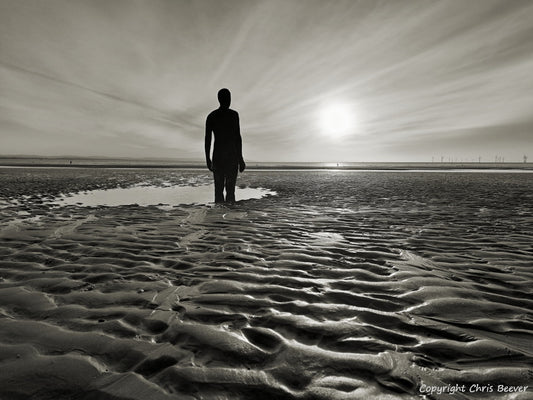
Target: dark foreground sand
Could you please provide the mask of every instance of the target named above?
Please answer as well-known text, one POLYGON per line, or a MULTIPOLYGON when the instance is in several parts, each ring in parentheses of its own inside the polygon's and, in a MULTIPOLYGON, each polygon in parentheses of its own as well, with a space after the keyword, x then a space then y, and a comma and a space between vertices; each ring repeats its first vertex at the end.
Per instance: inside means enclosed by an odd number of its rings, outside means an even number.
POLYGON ((241 185, 274 189, 279 195, 244 201, 230 207, 186 205, 168 209, 133 206, 85 208, 52 206, 51 201, 60 193, 125 186, 140 182, 205 183, 211 178, 204 172, 167 170, 55 169, 0 169, 0 399, 145 399, 531 399, 533 394, 533 230, 533 187, 531 174, 356 172, 247 172, 238 180, 241 185))

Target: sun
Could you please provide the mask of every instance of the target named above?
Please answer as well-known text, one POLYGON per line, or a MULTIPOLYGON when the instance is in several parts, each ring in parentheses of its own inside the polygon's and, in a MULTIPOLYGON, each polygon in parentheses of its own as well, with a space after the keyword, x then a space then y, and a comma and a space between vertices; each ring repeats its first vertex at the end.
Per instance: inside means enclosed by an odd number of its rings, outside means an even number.
POLYGON ((338 103, 332 103, 326 106, 321 110, 320 117, 320 124, 322 132, 327 135, 333 137, 341 137, 354 132, 356 125, 356 120, 353 108, 349 104, 340 102, 338 103))

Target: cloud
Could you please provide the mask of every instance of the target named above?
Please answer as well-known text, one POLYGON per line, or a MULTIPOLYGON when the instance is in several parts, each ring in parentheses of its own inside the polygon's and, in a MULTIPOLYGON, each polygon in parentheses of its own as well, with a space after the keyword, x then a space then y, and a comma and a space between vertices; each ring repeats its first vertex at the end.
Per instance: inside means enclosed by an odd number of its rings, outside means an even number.
MULTIPOLYGON (((462 151, 465 143, 475 142, 488 153, 507 135, 501 127, 519 126, 533 108, 532 83, 529 76, 533 66, 533 4, 529 1, 474 0, 469 2, 412 0, 406 1, 238 1, 103 1, 78 2, 54 0, 30 1, 0 3, 0 91, 0 128, 3 152, 41 152, 51 155, 58 151, 82 155, 138 155, 201 154, 203 150, 203 125, 207 114, 217 106, 216 91, 225 86, 233 92, 233 107, 240 112, 245 149, 253 159, 289 161, 299 157, 314 161, 332 159, 375 161, 429 159, 432 139, 462 151), (324 136, 317 121, 321 108, 336 101, 351 103, 359 121, 358 130, 340 142, 324 136), (489 141, 479 132, 491 132, 495 139, 489 141)), ((518 133, 508 143, 509 154, 532 143, 518 133)))

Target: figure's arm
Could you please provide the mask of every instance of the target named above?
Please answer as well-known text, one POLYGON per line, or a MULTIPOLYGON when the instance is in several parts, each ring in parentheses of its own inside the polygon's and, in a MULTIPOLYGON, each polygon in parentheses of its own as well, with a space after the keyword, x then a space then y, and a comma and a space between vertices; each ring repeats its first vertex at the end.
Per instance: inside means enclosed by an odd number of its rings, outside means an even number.
POLYGON ((242 172, 245 170, 246 165, 243 158, 242 151, 242 138, 240 132, 240 126, 239 117, 237 113, 236 135, 237 134, 236 140, 237 148, 237 153, 239 157, 239 171, 242 172))
POLYGON ((210 122, 208 117, 206 121, 205 130, 205 153, 207 168, 211 171, 213 171, 212 166, 212 162, 210 156, 211 146, 212 134, 212 130, 210 122))

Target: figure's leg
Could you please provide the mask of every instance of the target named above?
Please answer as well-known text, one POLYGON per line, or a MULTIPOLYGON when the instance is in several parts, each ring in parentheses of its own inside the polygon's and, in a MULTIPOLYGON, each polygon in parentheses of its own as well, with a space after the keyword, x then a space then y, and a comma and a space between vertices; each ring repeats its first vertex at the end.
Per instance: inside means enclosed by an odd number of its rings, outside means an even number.
POLYGON ((224 171, 221 169, 215 169, 213 173, 214 177, 215 195, 215 203, 223 203, 224 201, 224 192, 223 194, 225 180, 224 171))
POLYGON ((235 203, 235 189, 238 172, 238 165, 233 165, 227 169, 226 174, 226 180, 225 184, 226 190, 226 202, 231 203, 235 203))

